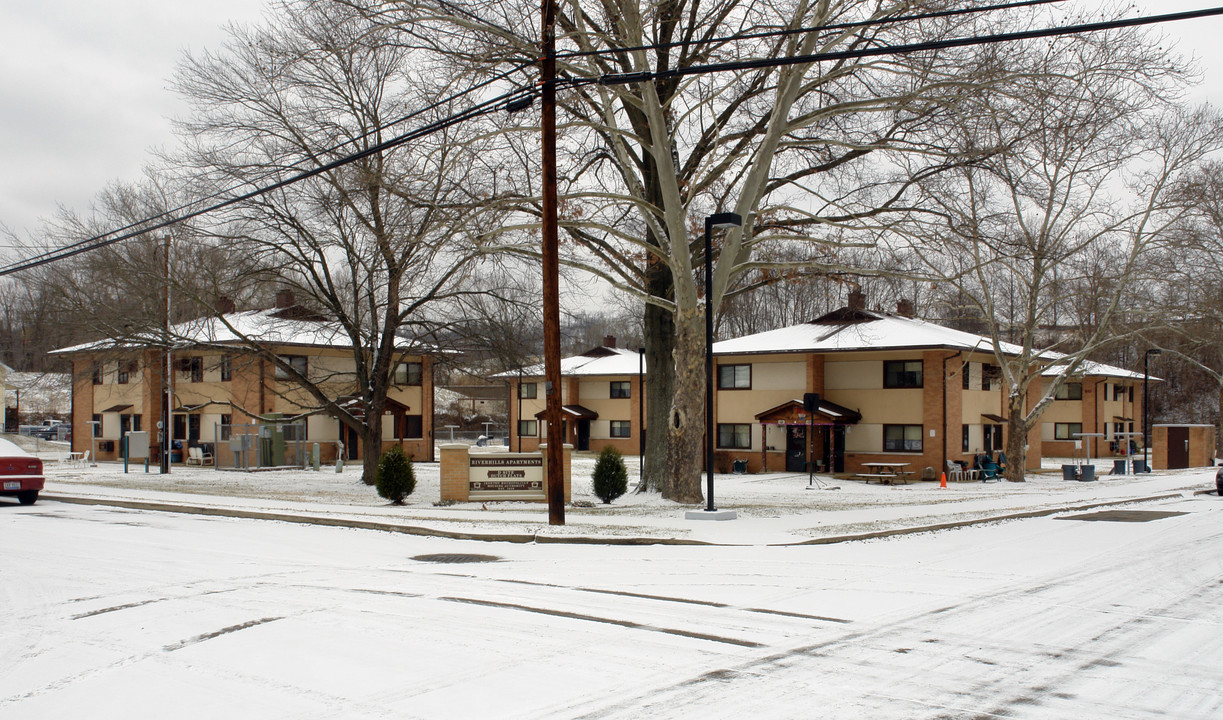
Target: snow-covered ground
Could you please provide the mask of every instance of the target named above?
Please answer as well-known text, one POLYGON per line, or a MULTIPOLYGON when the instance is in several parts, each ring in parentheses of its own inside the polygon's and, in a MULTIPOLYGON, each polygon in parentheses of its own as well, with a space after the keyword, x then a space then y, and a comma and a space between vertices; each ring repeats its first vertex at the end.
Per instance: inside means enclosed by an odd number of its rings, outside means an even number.
MULTIPOLYGON (((47 502, 30 507, 0 503, 0 716, 3 720, 196 718, 461 719, 676 718, 831 719, 1064 718, 1213 720, 1223 716, 1220 674, 1223 590, 1223 502, 1210 494, 1139 505, 1149 522, 1083 521, 1074 513, 869 541, 815 546, 626 546, 475 542, 353 529, 47 502), (436 553, 447 558, 492 562, 440 565, 436 553)), ((749 520, 713 524, 728 538, 769 519, 802 518, 803 534, 827 512, 865 519, 927 507, 955 512, 963 505, 1056 503, 1081 498, 1078 490, 1042 478, 1021 486, 858 488, 806 492, 798 478, 726 478, 725 500, 753 513, 749 520)), ((112 468, 53 475, 53 489, 276 507, 302 504, 303 482, 347 513, 458 512, 512 526, 523 509, 432 508, 423 498, 406 510, 384 508, 348 475, 232 478, 206 471, 174 472, 173 481, 203 489, 242 489, 238 499, 173 490, 136 490, 112 468)), ((672 533, 684 525, 674 507, 638 499, 614 511, 645 529, 672 533)), ((1194 484, 1200 472, 1141 481, 1115 479, 1092 486, 1097 493, 1194 484)))
MULTIPOLYGON (((438 464, 416 463, 417 488, 404 507, 389 506, 372 488, 360 483, 360 467, 350 464, 338 475, 333 468, 246 473, 195 467, 174 467, 168 477, 134 464, 126 474, 120 463, 101 463, 96 467, 62 467, 52 443, 43 442, 41 454, 47 461, 47 495, 143 500, 357 518, 470 533, 514 533, 544 536, 624 536, 741 544, 785 543, 1047 510, 1092 503, 1106 503, 1213 488, 1214 470, 1206 468, 1135 476, 1110 476, 1111 460, 1097 461, 1097 482, 1067 482, 1062 479, 1060 458, 1046 459, 1043 472, 1030 474, 1026 483, 991 482, 951 483, 944 489, 936 482, 917 482, 893 487, 819 475, 810 487, 807 474, 715 475, 715 498, 718 509, 736 509, 739 519, 728 522, 684 520, 684 507, 661 499, 657 494, 630 493, 605 506, 592 493, 590 478, 597 456, 580 452, 573 459, 573 506, 567 507, 565 527, 548 526, 546 506, 534 503, 463 503, 440 508, 438 464)), ((630 488, 638 482, 638 458, 627 457, 630 488)))

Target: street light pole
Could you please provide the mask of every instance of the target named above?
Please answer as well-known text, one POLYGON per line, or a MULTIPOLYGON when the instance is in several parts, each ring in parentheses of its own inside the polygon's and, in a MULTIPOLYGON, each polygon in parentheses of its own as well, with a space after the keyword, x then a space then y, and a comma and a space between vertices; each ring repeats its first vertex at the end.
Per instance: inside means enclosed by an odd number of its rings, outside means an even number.
POLYGON ((714 496, 714 447, 716 442, 714 423, 714 404, 713 324, 713 310, 712 305, 713 279, 711 237, 713 228, 738 227, 742 225, 742 217, 735 213, 716 213, 705 218, 704 233, 705 310, 705 343, 706 401, 705 405, 706 429, 707 513, 716 511, 714 496))
POLYGON ((1150 471, 1148 452, 1150 432, 1149 421, 1149 392, 1148 388, 1149 382, 1149 359, 1151 355, 1157 355, 1161 354, 1161 350, 1157 348, 1150 348, 1144 354, 1143 408, 1143 445, 1144 465, 1147 471, 1150 471))

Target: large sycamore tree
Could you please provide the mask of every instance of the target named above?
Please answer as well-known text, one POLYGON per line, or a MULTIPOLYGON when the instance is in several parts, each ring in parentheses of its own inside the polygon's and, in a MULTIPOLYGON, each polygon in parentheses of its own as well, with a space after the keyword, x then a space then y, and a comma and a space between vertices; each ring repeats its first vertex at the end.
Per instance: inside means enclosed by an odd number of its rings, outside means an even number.
POLYGON ((1080 375, 1083 363, 1145 328, 1144 313, 1158 267, 1154 261, 1169 249, 1188 208, 1178 180, 1221 143, 1220 121, 1214 111, 1183 109, 1176 101, 1189 80, 1179 59, 1145 33, 1130 30, 1063 39, 1028 47, 1022 61, 1031 74, 1016 79, 1008 92, 992 94, 986 101, 988 112, 957 122, 956 141, 964 149, 995 148, 980 160, 923 182, 920 206, 905 242, 924 265, 921 274, 945 288, 948 299, 978 320, 1000 361, 1006 396, 1008 480, 1024 479, 1026 441, 1062 385, 1080 375))
MULTIPOLYGON (((759 62, 708 71, 706 66, 900 45, 1030 23, 1033 18, 1021 13, 932 15, 950 3, 885 0, 790 0, 766 4, 737 0, 636 2, 559 0, 558 31, 561 227, 568 237, 566 260, 645 300, 644 326, 649 367, 647 452, 643 485, 681 503, 702 500, 699 476, 704 430, 704 299, 719 307, 742 274, 765 267, 841 271, 828 251, 888 222, 890 213, 905 208, 907 190, 915 180, 962 160, 944 151, 954 109, 1011 74, 1003 51, 928 52, 777 65, 759 62), (727 210, 745 217, 744 225, 716 237, 712 278, 701 278, 703 219, 727 210), (651 73, 647 80, 594 82, 598 77, 651 73)), ((398 28, 406 44, 429 47, 472 76, 538 60, 539 3, 532 1, 338 0, 361 8, 373 21, 398 28)), ((537 216, 538 187, 524 182, 516 209, 537 216)), ((539 175, 533 154, 507 151, 506 157, 527 161, 525 178, 539 175)), ((531 252, 507 235, 501 246, 531 252)))

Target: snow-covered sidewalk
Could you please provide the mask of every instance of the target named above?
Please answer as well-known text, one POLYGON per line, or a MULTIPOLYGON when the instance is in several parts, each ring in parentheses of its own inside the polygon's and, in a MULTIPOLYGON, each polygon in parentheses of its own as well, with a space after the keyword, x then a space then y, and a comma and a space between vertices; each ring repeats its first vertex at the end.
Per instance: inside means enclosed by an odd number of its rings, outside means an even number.
MULTIPOLYGON (((566 526, 549 526, 544 504, 515 502, 440 505, 438 465, 416 463, 417 487, 405 506, 391 506, 360 480, 360 466, 350 465, 340 474, 332 468, 248 473, 193 467, 174 467, 168 476, 133 465, 127 474, 120 463, 99 463, 96 467, 74 468, 48 461, 45 497, 188 506, 210 512, 278 513, 301 518, 322 518, 408 527, 420 531, 495 538, 599 538, 614 542, 629 539, 752 545, 793 543, 925 527, 1198 492, 1214 488, 1214 469, 1204 468, 1129 476, 1099 475, 1096 482, 1065 482, 1059 470, 1061 459, 1047 459, 1044 472, 1030 474, 1026 483, 951 483, 943 490, 936 481, 896 486, 867 485, 857 480, 816 476, 816 485, 809 488, 807 475, 777 473, 715 476, 717 508, 737 510, 737 520, 722 522, 685 520, 685 507, 662 499, 656 494, 629 494, 605 506, 592 494, 590 478, 596 457, 577 453, 573 463, 573 505, 566 508, 566 526)), ((628 457, 631 488, 637 481, 638 458, 628 457)), ((1102 460, 1097 472, 1108 472, 1102 460)))

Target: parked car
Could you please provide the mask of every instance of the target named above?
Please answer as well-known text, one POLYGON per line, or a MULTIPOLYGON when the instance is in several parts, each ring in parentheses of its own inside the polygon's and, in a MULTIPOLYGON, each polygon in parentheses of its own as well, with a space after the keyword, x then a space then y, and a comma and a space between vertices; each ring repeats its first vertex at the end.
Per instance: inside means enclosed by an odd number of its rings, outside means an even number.
POLYGON ((16 497, 21 505, 31 505, 35 503, 45 483, 42 461, 10 441, 0 438, 0 496, 16 497))
POLYGON ((1223 465, 1222 463, 1216 473, 1216 487, 1217 495, 1223 498, 1223 465))

